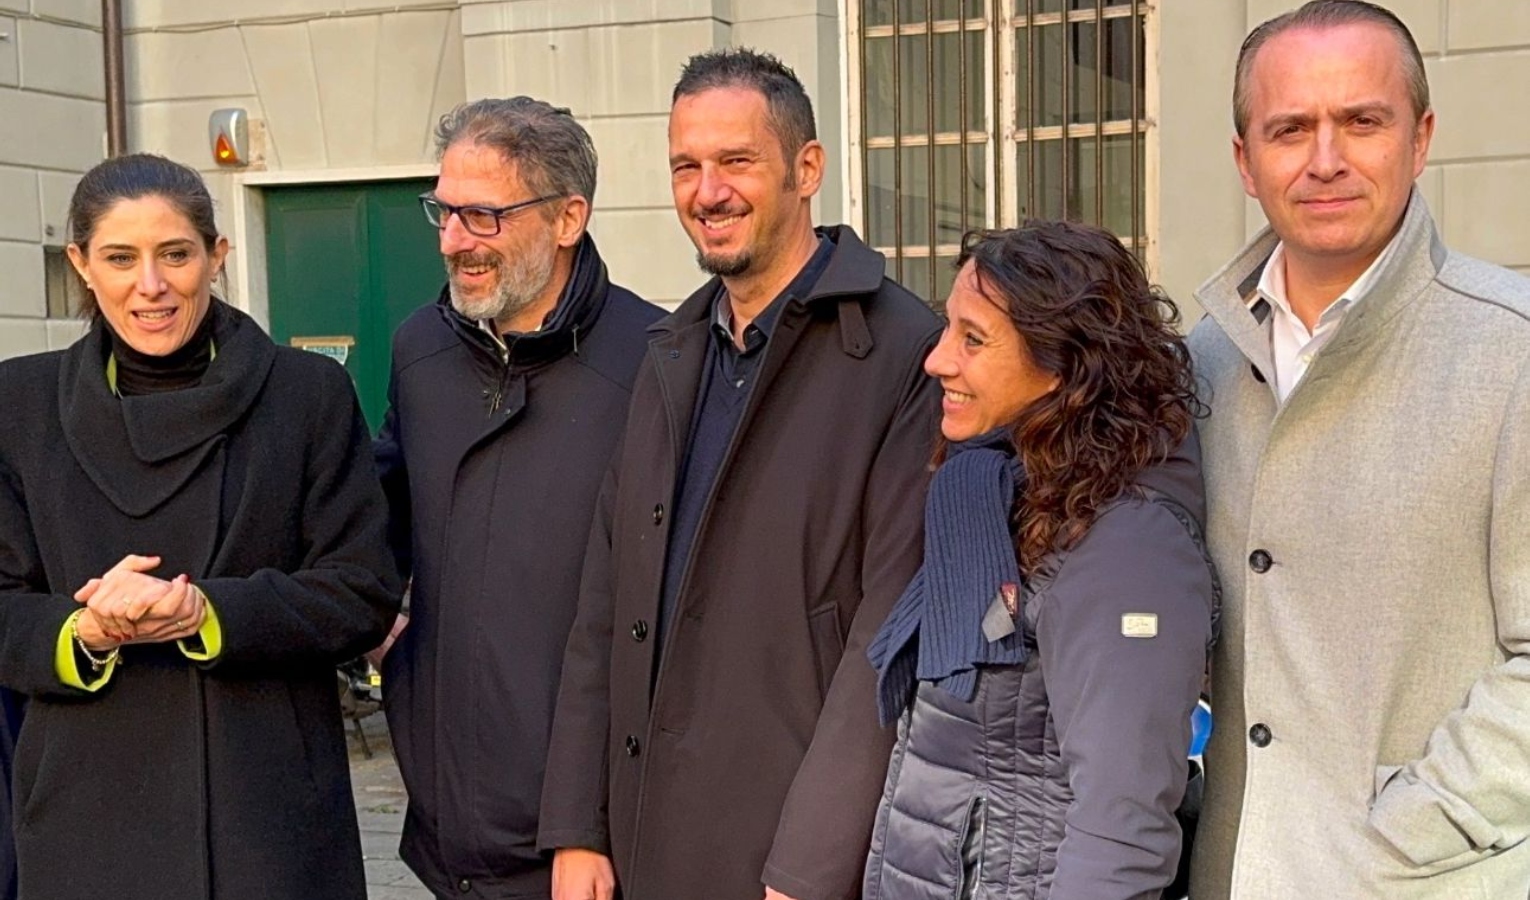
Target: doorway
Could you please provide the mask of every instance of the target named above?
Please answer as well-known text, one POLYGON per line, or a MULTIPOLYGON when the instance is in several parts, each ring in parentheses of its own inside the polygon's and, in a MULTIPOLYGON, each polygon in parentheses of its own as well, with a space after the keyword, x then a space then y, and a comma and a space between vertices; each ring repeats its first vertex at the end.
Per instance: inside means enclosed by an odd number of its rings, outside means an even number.
POLYGON ((426 221, 417 196, 435 186, 433 178, 323 185, 273 186, 264 189, 266 245, 270 332, 277 344, 302 346, 340 360, 353 378, 369 427, 375 433, 386 411, 392 332, 416 308, 435 301, 445 278, 435 229, 426 221))

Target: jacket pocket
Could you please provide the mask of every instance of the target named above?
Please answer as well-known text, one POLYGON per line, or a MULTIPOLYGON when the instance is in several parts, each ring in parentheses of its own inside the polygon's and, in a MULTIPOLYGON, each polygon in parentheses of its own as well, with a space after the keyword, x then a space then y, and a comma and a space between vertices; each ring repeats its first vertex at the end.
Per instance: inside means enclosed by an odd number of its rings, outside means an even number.
POLYGON ((826 696, 844 651, 844 639, 839 626, 837 605, 832 603, 809 612, 808 623, 810 638, 817 671, 817 679, 820 697, 826 696))
POLYGON ((975 900, 982 877, 987 804, 984 797, 976 796, 969 803, 959 844, 960 854, 961 876, 954 900, 975 900))

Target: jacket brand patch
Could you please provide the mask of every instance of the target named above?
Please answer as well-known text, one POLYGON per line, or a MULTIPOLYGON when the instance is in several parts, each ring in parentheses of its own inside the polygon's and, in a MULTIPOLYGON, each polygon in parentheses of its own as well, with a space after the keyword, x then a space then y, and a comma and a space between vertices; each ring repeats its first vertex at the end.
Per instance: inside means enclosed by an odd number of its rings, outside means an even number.
POLYGON ((999 595, 1005 608, 1010 616, 1014 618, 1018 616, 1018 586, 1014 583, 1003 583, 1000 588, 999 595))
POLYGON ((1151 613, 1127 613, 1122 615, 1121 634, 1129 638, 1152 638, 1158 635, 1158 615, 1151 613))

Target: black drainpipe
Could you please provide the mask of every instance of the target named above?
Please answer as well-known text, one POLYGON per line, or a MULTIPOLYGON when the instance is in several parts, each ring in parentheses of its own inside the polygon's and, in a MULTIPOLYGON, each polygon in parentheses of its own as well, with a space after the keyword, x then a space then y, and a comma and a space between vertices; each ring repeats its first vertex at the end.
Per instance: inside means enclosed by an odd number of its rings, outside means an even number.
POLYGON ((117 157, 127 152, 127 119, 121 10, 121 0, 102 0, 107 128, 107 157, 117 157))

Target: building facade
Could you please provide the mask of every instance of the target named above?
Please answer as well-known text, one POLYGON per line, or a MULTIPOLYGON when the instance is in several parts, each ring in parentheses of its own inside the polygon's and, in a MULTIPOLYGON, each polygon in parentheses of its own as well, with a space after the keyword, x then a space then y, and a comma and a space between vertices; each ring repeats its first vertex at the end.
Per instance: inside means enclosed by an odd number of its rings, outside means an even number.
MULTIPOLYGON (((889 271, 927 298, 943 298, 959 236, 966 228, 1011 225, 1026 216, 1065 216, 1103 223, 1135 248, 1193 322, 1192 290, 1263 223, 1257 206, 1241 192, 1231 154, 1230 91, 1238 44, 1249 27, 1297 3, 1289 0, 390 0, 123 0, 130 147, 169 155, 204 171, 218 203, 219 225, 232 239, 227 294, 282 339, 347 337, 358 356, 385 354, 386 332, 401 311, 430 300, 442 277, 431 234, 410 204, 435 173, 430 130, 441 113, 466 98, 527 93, 569 107, 590 130, 602 159, 593 230, 615 279, 662 303, 677 303, 702 279, 671 206, 666 160, 668 95, 684 59, 707 48, 744 44, 777 53, 809 87, 831 164, 818 209, 821 221, 848 221, 889 256, 889 271), (212 161, 208 114, 231 106, 249 112, 253 165, 222 170, 212 161), (313 315, 347 304, 379 307, 373 322, 313 315)), ((0 0, 0 357, 62 346, 78 335, 63 256, 66 201, 79 174, 103 156, 105 124, 100 0, 0 0)), ((1420 182, 1451 246, 1530 273, 1530 120, 1502 100, 1502 86, 1530 83, 1530 5, 1520 0, 1389 0, 1414 31, 1425 54, 1439 120, 1430 166, 1420 182)))

